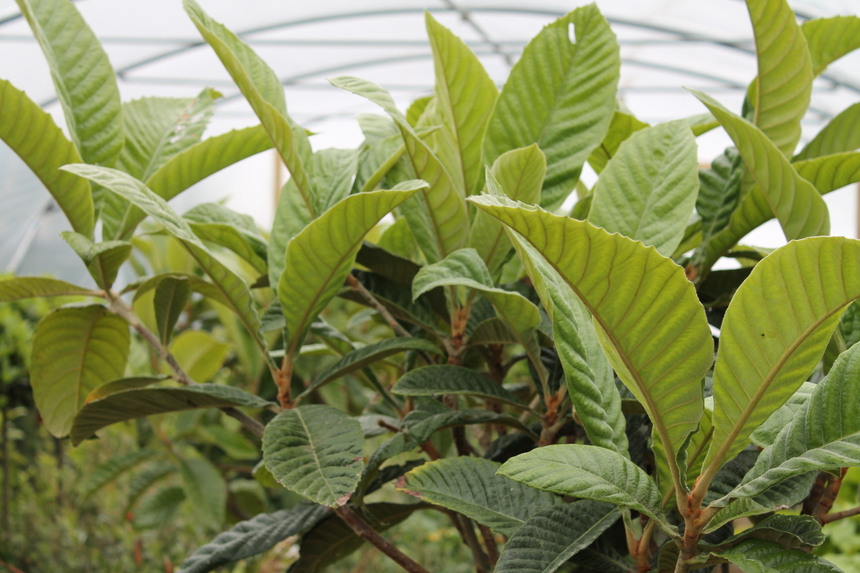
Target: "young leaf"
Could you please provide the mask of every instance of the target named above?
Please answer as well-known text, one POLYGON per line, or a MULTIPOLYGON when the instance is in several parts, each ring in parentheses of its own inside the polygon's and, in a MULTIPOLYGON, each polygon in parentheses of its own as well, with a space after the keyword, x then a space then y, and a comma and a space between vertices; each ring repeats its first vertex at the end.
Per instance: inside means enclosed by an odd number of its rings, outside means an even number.
POLYGON ((408 220, 417 241, 429 262, 437 262, 455 250, 464 246, 469 234, 469 218, 463 198, 456 189, 449 174, 438 158, 418 135, 394 103, 389 93, 377 85, 365 80, 349 77, 339 77, 329 80, 333 85, 366 98, 383 108, 393 119, 403 138, 409 158, 417 177, 427 182, 429 187, 410 201, 403 204, 401 211, 408 220))
POLYGON ((203 408, 221 408, 235 406, 254 408, 266 408, 274 404, 234 387, 217 384, 194 384, 183 387, 159 387, 130 389, 112 393, 100 399, 88 402, 76 415, 71 430, 71 438, 74 446, 89 438, 98 430, 113 423, 157 414, 203 408))
POLYGON ((49 114, 45 112, 22 92, 5 80, 0 81, 0 137, 27 165, 45 186, 65 214, 74 230, 88 237, 92 237, 95 215, 90 183, 58 169, 64 164, 81 163, 81 157, 75 145, 68 140, 49 114))
POLYGON ((620 517, 620 513, 613 504, 584 500, 580 500, 569 504, 558 505, 535 514, 513 535, 505 546, 495 570, 498 573, 552 573, 564 564, 572 557, 590 545, 620 517))
POLYGON ((615 157, 607 164, 594 188, 588 219, 592 224, 653 246, 664 256, 671 256, 681 241, 695 204, 699 187, 697 149, 692 133, 684 120, 677 120, 637 131, 621 144, 615 157))
POLYGON ((510 404, 519 408, 527 408, 517 397, 494 381, 486 376, 468 368, 450 365, 433 365, 412 370, 400 378, 392 389, 393 393, 409 396, 427 396, 451 394, 474 395, 510 404))
POLYGON ((558 494, 612 503, 633 509, 651 517, 667 532, 676 532, 676 528, 668 522, 662 509, 660 493, 652 479, 641 469, 628 459, 613 451, 596 446, 574 445, 552 445, 539 448, 513 458, 503 464, 498 473, 528 486, 558 494))
POLYGON ((823 72, 829 64, 860 47, 860 16, 836 16, 829 18, 817 18, 804 22, 800 28, 807 42, 812 62, 813 75, 818 76, 823 72))
POLYGON ((799 175, 786 158, 769 138, 767 133, 744 119, 731 113, 715 100, 700 92, 691 90, 710 110, 721 123, 736 145, 746 165, 761 188, 773 212, 779 220, 788 241, 815 235, 829 234, 830 224, 827 206, 817 189, 810 183, 799 175))
MULTIPOLYGON (((168 346, 172 337, 174 327, 190 296, 190 287, 188 281, 181 277, 166 277, 155 287, 154 300, 154 307, 159 337, 163 346, 168 346)), ((208 380, 198 380, 203 383, 208 380)))
POLYGON ((822 558, 800 550, 785 548, 776 542, 758 539, 747 539, 728 549, 713 553, 716 556, 721 557, 741 568, 747 573, 842 573, 841 569, 822 558))
POLYGON ((359 422, 337 409, 328 406, 310 405, 283 411, 267 424, 263 439, 263 456, 266 464, 277 481, 288 489, 323 505, 334 507, 343 505, 356 488, 364 466, 363 455, 364 440, 359 422))
POLYGON ((790 243, 763 259, 737 291, 722 323, 719 351, 714 373, 715 414, 713 440, 706 462, 711 472, 745 448, 751 434, 799 388, 820 359, 844 308, 860 294, 860 241, 835 238, 813 238, 790 243))
POLYGON ((595 5, 589 5, 577 9, 544 28, 526 47, 521 57, 512 70, 499 97, 488 127, 484 142, 484 160, 492 164, 503 152, 537 143, 546 155, 547 171, 540 204, 549 210, 556 209, 575 186, 585 161, 606 135, 616 107, 616 92, 620 69, 619 47, 613 32, 595 5), (575 34, 575 42, 571 36, 571 26, 575 34))
POLYGON ((369 192, 347 197, 316 219, 291 240, 286 250, 285 269, 278 286, 278 294, 286 320, 288 335, 287 354, 295 354, 310 324, 337 293, 353 265, 356 254, 365 235, 389 212, 426 186, 423 182, 413 181, 398 186, 396 190, 369 192))
POLYGON ((653 249, 619 235, 612 235, 588 223, 556 216, 539 209, 484 195, 470 199, 481 209, 495 216, 531 244, 561 276, 579 297, 594 318, 601 344, 622 380, 645 407, 666 446, 671 461, 698 423, 703 409, 701 381, 713 360, 713 342, 704 311, 682 269, 653 249))
POLYGON ((607 164, 616 154, 621 144, 636 132, 648 127, 649 124, 642 122, 633 116, 616 110, 613 114, 609 129, 601 144, 593 150, 589 156, 588 161, 596 173, 600 174, 605 168, 607 164))
POLYGON ((728 225, 740 199, 742 176, 744 172, 744 163, 736 148, 730 147, 713 161, 710 168, 699 170, 699 191, 696 202, 696 210, 701 218, 701 243, 696 252, 697 257, 703 256, 713 237, 728 225))
POLYGON ((209 332, 201 330, 185 330, 178 335, 170 346, 170 350, 191 380, 202 383, 209 382, 220 370, 230 350, 230 346, 219 341, 209 332))
POLYGON ((426 463, 410 471, 395 485, 398 489, 424 500, 460 513, 504 535, 512 535, 538 512, 560 504, 561 500, 556 496, 519 484, 497 474, 500 464, 480 458, 457 457, 426 463))
MULTIPOLYGON (((99 41, 83 19, 73 3, 63 0, 16 0, 22 14, 27 20, 47 59, 57 94, 65 115, 72 138, 85 163, 113 166, 123 147, 124 135, 121 102, 114 71, 99 41)), ((91 233, 77 229, 87 236, 91 233)))
POLYGON ((46 427, 55 437, 65 437, 73 426, 73 419, 83 406, 85 398, 94 389, 104 383, 122 376, 127 362, 130 342, 129 327, 123 319, 109 313, 105 307, 98 305, 79 308, 61 308, 50 313, 39 322, 33 341, 31 378, 34 400, 46 427))
POLYGON ((120 268, 130 255, 132 244, 125 241, 108 241, 100 243, 94 243, 84 235, 79 233, 66 231, 61 234, 62 238, 71 246, 84 262, 90 274, 99 286, 106 291, 110 289, 116 278, 120 268))
POLYGON ((773 444, 778 434, 791 423, 798 411, 804 409, 817 385, 809 382, 804 382, 796 392, 775 412, 760 426, 751 434, 750 439, 756 446, 764 448, 773 444))
POLYGON ((793 158, 793 162, 825 156, 843 152, 852 151, 860 147, 860 134, 856 128, 860 120, 860 101, 850 106, 835 117, 793 158))
POLYGON ((179 459, 179 471, 186 497, 192 503, 196 512, 204 518, 203 522, 208 529, 219 529, 224 521, 227 497, 226 484, 222 475, 209 461, 204 458, 179 459))
POLYGON ((68 296, 99 296, 98 292, 74 285, 60 280, 37 277, 12 277, 0 279, 0 302, 9 302, 28 298, 41 297, 68 296))
POLYGON ((473 193, 481 175, 482 163, 482 144, 487 124, 499 92, 481 63, 469 47, 449 30, 437 22, 429 12, 425 12, 425 21, 432 50, 436 77, 435 88, 435 102, 437 110, 451 134, 456 147, 456 171, 451 169, 452 178, 462 184, 460 191, 463 196, 473 193))

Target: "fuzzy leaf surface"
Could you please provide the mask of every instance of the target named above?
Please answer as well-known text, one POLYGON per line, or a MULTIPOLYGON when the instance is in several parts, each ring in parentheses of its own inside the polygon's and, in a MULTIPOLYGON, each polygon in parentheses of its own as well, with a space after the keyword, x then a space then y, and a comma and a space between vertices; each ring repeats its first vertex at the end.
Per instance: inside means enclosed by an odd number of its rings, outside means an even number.
POLYGON ((409 396, 426 396, 452 394, 474 395, 500 401, 521 408, 527 408, 516 396, 488 377, 471 369, 452 365, 432 365, 412 370, 401 377, 392 389, 393 393, 409 396))

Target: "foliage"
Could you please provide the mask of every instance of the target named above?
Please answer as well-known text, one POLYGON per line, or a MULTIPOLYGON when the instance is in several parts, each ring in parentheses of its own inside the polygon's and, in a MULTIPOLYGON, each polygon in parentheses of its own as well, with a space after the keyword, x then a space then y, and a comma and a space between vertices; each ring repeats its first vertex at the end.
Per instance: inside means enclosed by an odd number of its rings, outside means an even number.
POLYGON ((451 537, 476 571, 689 571, 732 563, 748 571, 837 571, 836 566, 809 550, 825 541, 821 527, 860 510, 830 511, 847 467, 859 466, 860 358, 854 301, 860 297, 860 241, 831 236, 823 194, 860 179, 856 112, 850 107, 795 156, 814 76, 854 47, 853 18, 798 23, 785 0, 748 0, 760 68, 737 115, 706 94, 693 92, 710 113, 651 126, 618 108, 619 45, 596 5, 581 7, 548 26, 529 43, 500 93, 470 49, 428 14, 426 20, 436 79, 434 93, 402 112, 384 88, 362 79, 342 76, 330 82, 378 105, 385 114, 359 118, 367 140, 358 150, 311 150, 307 132, 289 116, 280 81, 251 48, 191 0, 183 0, 188 16, 227 70, 260 120, 260 126, 201 141, 217 93, 206 89, 196 98, 119 101, 109 63, 73 5, 66 0, 18 0, 47 57, 66 115, 70 139, 15 87, 0 83, 0 135, 44 181, 76 231, 64 236, 98 284, 97 291, 46 278, 20 277, 0 280, 0 301, 67 295, 81 297, 48 313, 34 330, 30 386, 44 426, 57 441, 94 449, 91 438, 135 437, 137 443, 88 472, 80 483, 81 506, 121 482, 135 530, 170 531, 190 511, 212 540, 189 553, 179 571, 200 573, 241 560, 246 569, 291 565, 290 571, 317 571, 333 565, 368 542, 408 572, 426 572, 430 562, 411 523, 450 523, 450 537, 430 539, 446 552, 451 537), (247 218, 211 203, 178 215, 167 201, 212 172, 272 147, 290 171, 268 238, 247 218), (770 254, 736 245, 749 231, 775 217, 791 242, 770 254), (719 124, 735 143, 706 169, 699 169, 695 137, 719 124), (70 47, 50 13, 61 13, 85 41, 70 47), (129 260, 141 279, 116 291, 117 270, 129 260), (601 174, 591 191, 578 179, 586 160, 601 174), (745 269, 711 271, 723 256, 744 259, 745 269), (580 198, 570 217, 555 212, 575 189, 580 198), (728 523, 748 517, 755 525, 734 535, 728 523), (294 535, 299 549, 285 562, 280 552, 294 535), (84 60, 93 72, 83 78, 71 72, 84 60), (776 513, 799 503, 802 516, 776 513))

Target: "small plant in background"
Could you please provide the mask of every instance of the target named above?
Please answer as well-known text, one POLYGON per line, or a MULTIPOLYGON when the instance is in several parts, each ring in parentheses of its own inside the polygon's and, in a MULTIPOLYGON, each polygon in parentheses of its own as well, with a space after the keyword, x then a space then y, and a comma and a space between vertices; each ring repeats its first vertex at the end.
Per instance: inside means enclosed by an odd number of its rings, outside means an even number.
POLYGON ((0 300, 78 294, 96 302, 58 308, 42 319, 34 335, 31 380, 35 402, 49 431, 78 445, 112 424, 164 413, 150 425, 160 445, 113 460, 91 479, 93 492, 148 456, 166 462, 180 478, 152 494, 163 516, 186 498, 212 529, 222 528, 226 513, 247 518, 189 555, 179 571, 199 573, 262 554, 289 537, 299 536, 294 572, 321 571, 367 541, 408 572, 429 570, 415 559, 416 548, 380 535, 418 513, 439 512, 462 541, 476 571, 690 571, 735 565, 746 571, 839 571, 811 550, 826 540, 821 526, 859 512, 854 508, 830 512, 847 467, 857 466, 860 354, 854 302, 860 295, 860 241, 828 235, 830 218, 822 194, 860 180, 857 104, 844 111, 795 156, 815 75, 860 44, 859 18, 838 17, 799 24, 785 1, 748 0, 760 66, 739 116, 692 89, 709 113, 651 126, 618 109, 619 46, 596 5, 581 7, 543 29, 527 46, 500 93, 468 46, 427 14, 436 90, 401 112, 384 88, 354 77, 333 78, 330 83, 376 103, 386 115, 359 116, 366 142, 356 150, 311 150, 306 131, 289 117, 278 77, 249 47, 190 0, 185 10, 260 119, 260 126, 200 141, 216 93, 206 89, 194 100, 152 99, 120 104, 106 57, 72 5, 64 0, 18 0, 50 62, 73 139, 69 141, 40 109, 7 82, 0 101, 0 136, 36 171, 76 229, 64 236, 91 272, 99 291, 40 277, 0 281, 0 300), (219 168, 273 146, 290 172, 268 238, 247 218, 210 203, 179 216, 166 201, 219 168), (771 253, 737 244, 747 233, 775 216, 791 243, 771 253), (720 126, 735 143, 707 169, 699 169, 695 137, 720 126), (119 292, 112 289, 119 268, 133 253, 147 275, 119 292), (72 45, 49 16, 59 12, 89 41, 72 45), (236 478, 232 460, 255 462, 254 481, 236 478), (586 161, 600 176, 591 190, 578 179, 586 161), (711 270, 722 256, 739 260, 738 270, 711 270), (579 198, 569 216, 556 213, 574 191, 579 198), (134 232, 147 215, 154 224, 145 235, 134 232), (740 517, 754 525, 735 532, 740 517), (779 512, 799 505, 800 515, 779 512))

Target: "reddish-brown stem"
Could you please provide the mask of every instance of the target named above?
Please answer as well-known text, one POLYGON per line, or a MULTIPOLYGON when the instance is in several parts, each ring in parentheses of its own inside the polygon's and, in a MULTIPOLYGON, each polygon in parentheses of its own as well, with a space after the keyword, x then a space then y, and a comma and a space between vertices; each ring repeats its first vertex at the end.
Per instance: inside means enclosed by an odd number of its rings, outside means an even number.
POLYGON ((369 525, 351 508, 347 506, 342 506, 334 509, 338 516, 360 537, 373 545, 409 573, 430 573, 426 569, 406 555, 377 532, 369 525))
POLYGON ((828 483, 815 508, 812 513, 812 517, 819 521, 823 525, 827 516, 831 510, 841 488, 842 482, 844 477, 847 472, 847 468, 841 468, 840 477, 829 475, 828 483))
POLYGON ((477 526, 480 532, 487 551, 487 555, 491 570, 494 570, 499 558, 499 553, 497 544, 492 532, 487 526, 478 523, 477 526))
POLYGON ((860 506, 849 509, 824 515, 823 515, 821 520, 823 525, 829 523, 846 518, 855 516, 860 514, 860 506))

